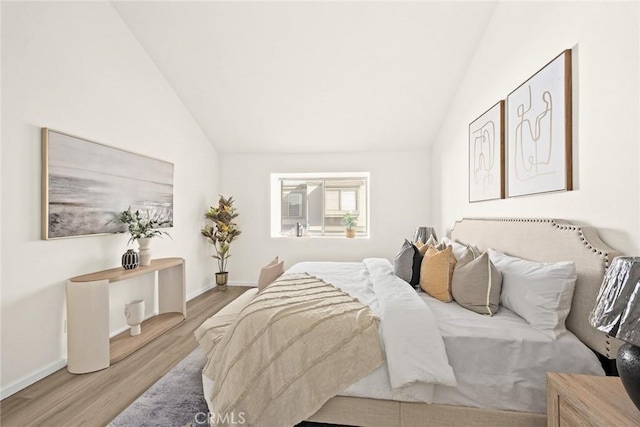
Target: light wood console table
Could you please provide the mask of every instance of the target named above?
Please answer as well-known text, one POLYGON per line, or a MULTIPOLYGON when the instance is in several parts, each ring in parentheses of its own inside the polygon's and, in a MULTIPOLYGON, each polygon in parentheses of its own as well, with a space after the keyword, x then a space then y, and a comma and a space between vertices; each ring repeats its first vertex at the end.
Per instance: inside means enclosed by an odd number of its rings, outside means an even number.
POLYGON ((185 261, 181 258, 164 258, 152 260, 150 266, 141 266, 132 270, 126 270, 120 267, 75 277, 68 280, 66 288, 67 308, 67 339, 68 345, 67 368, 70 373, 81 374, 103 369, 129 355, 186 319, 185 261), (128 330, 110 339, 109 334, 109 288, 112 283, 157 272, 159 314, 143 322, 141 335, 131 337, 128 330))

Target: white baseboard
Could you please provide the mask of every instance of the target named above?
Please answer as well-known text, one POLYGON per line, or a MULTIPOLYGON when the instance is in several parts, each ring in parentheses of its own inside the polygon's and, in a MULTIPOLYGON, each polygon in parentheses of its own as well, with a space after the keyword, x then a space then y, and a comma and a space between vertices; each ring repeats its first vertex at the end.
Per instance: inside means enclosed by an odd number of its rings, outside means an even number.
POLYGON ((2 400, 46 377, 63 368, 67 365, 66 359, 62 359, 45 368, 41 369, 18 380, 1 389, 0 392, 0 400, 2 400))

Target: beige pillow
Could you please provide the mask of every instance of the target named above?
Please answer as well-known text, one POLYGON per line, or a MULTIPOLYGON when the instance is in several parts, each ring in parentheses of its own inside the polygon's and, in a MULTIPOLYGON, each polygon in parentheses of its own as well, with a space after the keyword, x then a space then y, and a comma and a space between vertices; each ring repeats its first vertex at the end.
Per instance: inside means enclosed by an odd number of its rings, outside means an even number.
POLYGON ((456 256, 457 261, 456 265, 456 269, 472 261, 481 255, 481 253, 476 246, 466 246, 461 256, 457 257, 455 253, 455 248, 454 251, 454 256, 456 256))
MULTIPOLYGON (((469 260, 467 253, 459 260, 454 272, 452 282, 452 295, 458 304, 474 312, 491 316, 498 311, 502 284, 502 275, 491 261, 487 251, 474 259, 469 260)), ((472 252, 468 248, 467 252, 472 252)))
POLYGON ((450 246, 443 250, 439 251, 432 246, 429 246, 426 252, 421 265, 420 282, 419 282, 421 289, 440 301, 447 302, 452 302, 451 285, 452 277, 456 263, 456 259, 453 253, 452 247, 450 246))
POLYGON ((260 292, 266 288, 270 284, 274 282, 278 277, 284 273, 284 261, 279 261, 278 256, 274 260, 261 269, 260 274, 258 280, 258 288, 260 292))

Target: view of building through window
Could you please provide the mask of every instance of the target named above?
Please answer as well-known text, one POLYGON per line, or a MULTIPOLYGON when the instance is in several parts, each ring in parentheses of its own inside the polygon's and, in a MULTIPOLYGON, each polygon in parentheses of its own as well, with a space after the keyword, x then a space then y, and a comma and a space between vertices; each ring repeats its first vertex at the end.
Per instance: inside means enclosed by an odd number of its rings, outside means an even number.
POLYGON ((298 224, 304 226, 305 234, 313 236, 344 235, 345 226, 341 224, 343 216, 348 213, 357 220, 356 235, 368 235, 368 174, 361 174, 355 176, 345 173, 343 177, 338 174, 332 174, 325 176, 304 177, 293 174, 279 174, 275 182, 279 184, 280 194, 280 225, 278 235, 294 235, 298 224))

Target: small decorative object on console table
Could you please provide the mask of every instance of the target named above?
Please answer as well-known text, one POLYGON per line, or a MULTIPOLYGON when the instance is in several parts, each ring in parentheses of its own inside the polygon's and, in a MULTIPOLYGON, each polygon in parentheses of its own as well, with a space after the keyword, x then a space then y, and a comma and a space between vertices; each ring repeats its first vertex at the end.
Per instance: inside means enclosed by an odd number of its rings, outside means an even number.
POLYGON ((151 261, 151 238, 138 238, 137 241, 139 248, 139 252, 140 264, 144 266, 149 265, 151 261))
POLYGON ((354 238, 356 235, 356 230, 358 221, 358 217, 354 217, 349 213, 345 213, 342 218, 341 223, 342 225, 346 226, 346 238, 354 238))
POLYGON ((122 265, 125 270, 129 270, 137 268, 140 264, 139 254, 132 249, 128 249, 126 253, 122 257, 122 265))
POLYGON ((126 210, 121 212, 117 219, 118 221, 127 225, 127 231, 130 235, 129 243, 137 241, 140 249, 139 253, 140 265, 147 266, 151 263, 151 251, 150 247, 152 237, 165 235, 172 237, 166 232, 157 229, 161 227, 173 227, 172 221, 153 217, 148 212, 141 214, 139 210, 132 212, 130 207, 126 210))
POLYGON ((218 265, 219 271, 216 275, 216 286, 221 291, 226 291, 227 287, 228 275, 226 268, 228 258, 231 256, 229 251, 230 243, 241 234, 233 220, 239 215, 233 206, 233 197, 225 198, 221 195, 217 207, 211 206, 208 212, 205 213, 205 218, 214 224, 208 224, 201 230, 201 234, 206 237, 213 246, 216 252, 212 257, 218 260, 218 265))
POLYGON ((640 411, 640 257, 615 257, 605 276, 593 310, 589 319, 590 323, 599 330, 626 342, 619 350, 617 355, 616 364, 620 378, 626 390, 636 406, 640 411))
POLYGON ((140 335, 141 331, 140 324, 143 322, 145 313, 145 303, 143 299, 138 299, 130 302, 125 305, 124 313, 127 320, 127 323, 130 327, 130 335, 135 336, 140 335))

